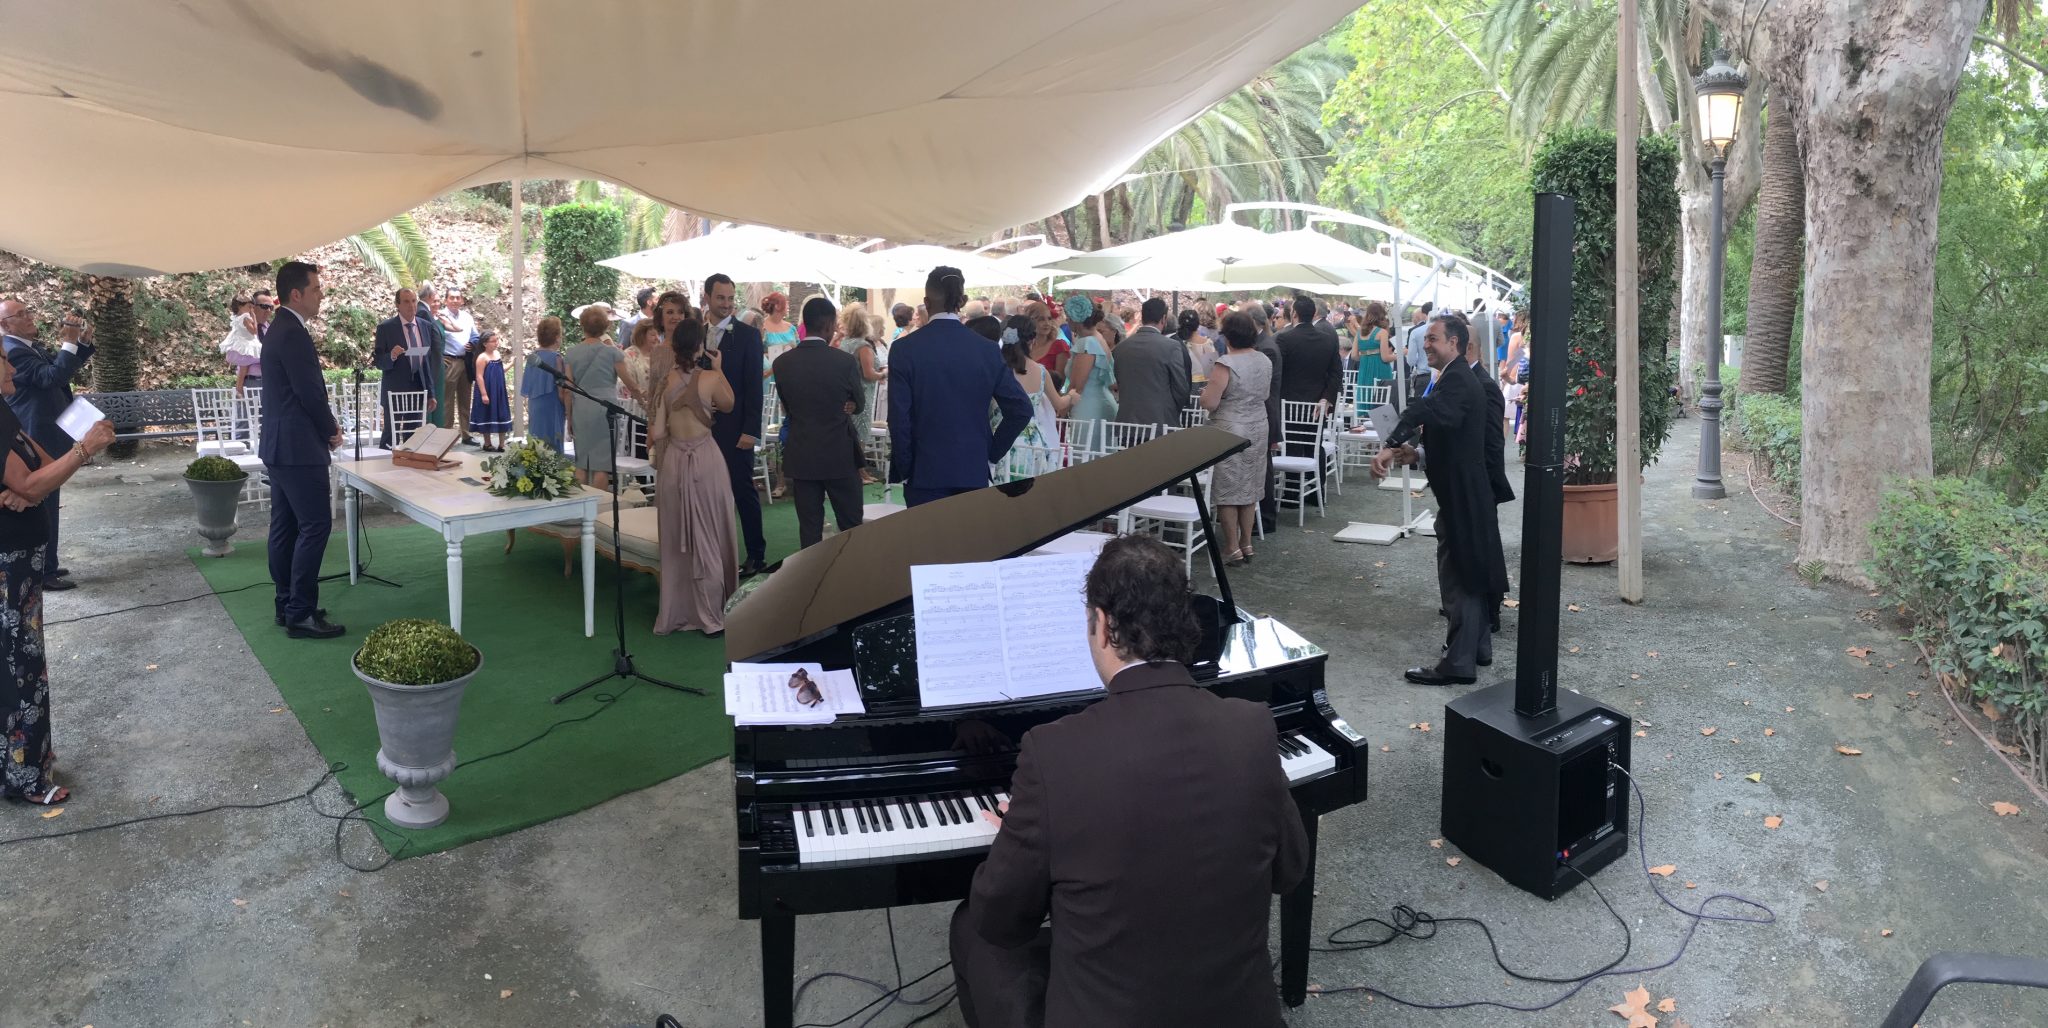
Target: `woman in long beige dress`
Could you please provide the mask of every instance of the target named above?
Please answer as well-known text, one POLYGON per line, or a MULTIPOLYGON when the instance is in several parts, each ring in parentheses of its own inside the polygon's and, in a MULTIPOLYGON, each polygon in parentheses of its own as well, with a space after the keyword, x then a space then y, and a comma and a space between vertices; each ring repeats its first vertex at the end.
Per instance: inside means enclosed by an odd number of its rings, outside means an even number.
POLYGON ((679 629, 701 631, 712 637, 722 636, 724 604, 738 586, 734 504, 727 466, 710 434, 713 413, 732 411, 736 398, 722 371, 721 354, 709 352, 709 369, 698 366, 706 325, 694 317, 672 327, 669 337, 675 363, 661 382, 662 400, 654 409, 648 439, 654 456, 660 561, 660 605, 654 632, 663 636, 679 629))

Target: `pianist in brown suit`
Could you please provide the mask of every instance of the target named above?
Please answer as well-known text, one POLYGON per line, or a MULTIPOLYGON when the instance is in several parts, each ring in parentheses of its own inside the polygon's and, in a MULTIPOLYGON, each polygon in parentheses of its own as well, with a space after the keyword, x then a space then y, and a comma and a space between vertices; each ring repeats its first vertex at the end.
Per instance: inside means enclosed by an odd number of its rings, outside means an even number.
POLYGON ((1301 881, 1309 859, 1305 832, 1278 760, 1273 715, 1264 705, 1216 696, 1196 686, 1185 665, 1199 640, 1182 561, 1154 540, 1128 536, 1106 544, 1085 585, 1090 649, 1109 696, 1084 710, 1025 734, 1000 831, 951 925, 951 950, 963 1014, 970 1028, 1201 1028, 1280 1028, 1283 1022, 1268 949, 1269 899, 1301 881))

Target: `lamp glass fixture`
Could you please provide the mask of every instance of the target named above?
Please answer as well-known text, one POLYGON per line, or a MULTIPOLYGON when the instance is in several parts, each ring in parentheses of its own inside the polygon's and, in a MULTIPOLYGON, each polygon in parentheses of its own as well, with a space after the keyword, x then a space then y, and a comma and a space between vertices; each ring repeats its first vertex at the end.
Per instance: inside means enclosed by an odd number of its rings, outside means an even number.
POLYGON ((1703 140, 1718 153, 1725 153, 1734 140, 1747 84, 1746 78, 1729 64, 1725 50, 1716 50, 1712 65, 1695 79, 1699 129, 1703 140))

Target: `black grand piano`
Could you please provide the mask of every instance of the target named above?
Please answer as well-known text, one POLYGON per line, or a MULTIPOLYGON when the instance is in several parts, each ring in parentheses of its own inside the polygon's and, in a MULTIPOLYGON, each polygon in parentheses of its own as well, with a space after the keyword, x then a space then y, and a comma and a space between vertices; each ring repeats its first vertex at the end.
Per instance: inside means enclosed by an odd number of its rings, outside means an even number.
MULTIPOLYGON (((976 491, 890 515, 799 552, 736 607, 727 620, 726 655, 736 663, 805 662, 854 671, 868 712, 823 725, 735 727, 733 758, 737 814, 739 917, 761 920, 764 1025, 792 1026, 795 927, 799 915, 961 900, 996 832, 977 812, 1006 798, 1019 738, 1033 726, 1063 717, 1106 695, 1101 689, 992 705, 924 711, 919 705, 910 565, 997 560, 1076 543, 1072 534, 1180 481, 1188 483, 1205 533, 1210 521, 1193 476, 1248 444, 1238 436, 1207 427, 1175 432, 1141 446, 1032 479, 976 491)), ((1325 651, 1271 618, 1253 618, 1235 606, 1217 547, 1209 547, 1220 596, 1193 595, 1204 641, 1192 667, 1196 679, 1220 694, 1265 702, 1276 720, 1276 749, 1307 830, 1312 860, 1308 877, 1281 900, 1281 996, 1292 1007, 1305 1000, 1318 816, 1366 798, 1366 741, 1331 708, 1324 686, 1325 651)))

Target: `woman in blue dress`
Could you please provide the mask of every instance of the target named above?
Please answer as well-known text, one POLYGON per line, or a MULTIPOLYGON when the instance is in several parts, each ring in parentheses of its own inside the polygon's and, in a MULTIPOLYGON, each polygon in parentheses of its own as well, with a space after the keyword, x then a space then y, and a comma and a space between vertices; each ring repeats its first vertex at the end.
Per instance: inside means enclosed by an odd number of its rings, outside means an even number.
POLYGON ((562 369, 559 347, 564 333, 559 318, 549 317, 541 320, 537 329, 538 350, 534 353, 521 381, 521 395, 526 399, 529 423, 528 437, 546 444, 557 453, 562 452, 565 414, 559 381, 544 368, 562 369))
POLYGON ((499 350, 499 333, 495 330, 485 330, 472 369, 473 394, 471 408, 471 426, 482 438, 482 452, 503 452, 506 438, 513 424, 503 363, 499 350))
POLYGON ((1101 310, 1086 296, 1069 297, 1064 306, 1074 334, 1068 368, 1067 394, 1073 398, 1072 418, 1077 421, 1114 421, 1118 413, 1118 402, 1113 392, 1114 368, 1111 352, 1097 330, 1102 320, 1101 310))

